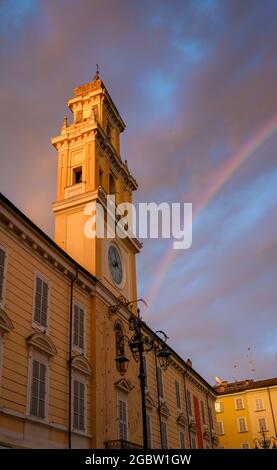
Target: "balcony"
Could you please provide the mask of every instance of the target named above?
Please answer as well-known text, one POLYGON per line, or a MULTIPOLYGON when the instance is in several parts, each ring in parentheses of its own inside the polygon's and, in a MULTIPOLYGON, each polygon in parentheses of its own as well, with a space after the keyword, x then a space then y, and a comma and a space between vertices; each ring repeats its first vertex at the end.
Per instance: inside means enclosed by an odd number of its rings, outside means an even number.
POLYGON ((109 441, 105 442, 105 448, 108 449, 143 449, 143 446, 139 444, 134 443, 124 440, 111 440, 113 441, 109 441))

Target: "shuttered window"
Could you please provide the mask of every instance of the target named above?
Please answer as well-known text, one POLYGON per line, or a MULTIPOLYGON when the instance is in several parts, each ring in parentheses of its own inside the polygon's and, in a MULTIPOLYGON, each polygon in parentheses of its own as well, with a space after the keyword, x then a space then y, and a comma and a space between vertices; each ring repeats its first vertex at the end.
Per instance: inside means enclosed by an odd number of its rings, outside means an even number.
POLYGON ((259 430, 260 432, 267 431, 267 426, 266 419, 263 417, 259 418, 258 417, 259 430))
POLYGON ((4 250, 0 248, 0 303, 2 302, 4 294, 4 280, 5 266, 5 262, 6 254, 4 250))
POLYGON ((177 409, 180 410, 181 408, 180 390, 180 388, 179 381, 175 380, 175 385, 176 401, 177 409))
POLYGON ((31 407, 30 411, 33 416, 36 416, 41 418, 45 418, 46 393, 46 364, 40 362, 34 359, 32 362, 32 375, 31 398, 31 407))
POLYGON ((189 390, 188 389, 186 394, 187 396, 187 407, 189 416, 192 416, 192 409, 191 394, 189 390))
POLYGON ((261 398, 257 398, 255 401, 255 406, 256 404, 255 410, 258 411, 264 410, 264 406, 263 401, 261 398))
POLYGON ((214 430, 214 423, 212 410, 210 406, 208 408, 209 419, 210 425, 212 430, 214 430))
POLYGON ((206 425, 206 418, 205 409, 204 402, 202 401, 200 402, 201 406, 201 410, 202 420, 203 425, 206 425))
POLYGON ((85 316, 84 309, 75 304, 74 307, 74 311, 73 332, 73 344, 83 350, 84 348, 84 322, 85 316))
POLYGON ((244 402, 242 398, 236 398, 235 401, 235 406, 236 410, 239 410, 244 409, 244 402))
POLYGON ((218 433, 219 435, 223 435, 224 433, 224 425, 223 421, 218 421, 217 424, 218 429, 218 433))
POLYGON ((179 434, 179 439, 180 447, 181 449, 185 449, 185 436, 183 431, 180 431, 179 434))
POLYGON ((43 280, 38 276, 36 277, 36 281, 35 290, 36 288, 35 297, 35 298, 34 321, 41 326, 46 327, 47 325, 48 306, 49 294, 49 288, 48 283, 43 280))
POLYGON ((152 446, 151 431, 151 416, 149 411, 148 410, 146 416, 147 432, 147 439, 148 447, 150 450, 152 446))
POLYGON ((164 394, 163 383, 162 371, 160 367, 157 367, 157 372, 158 390, 159 398, 163 399, 164 398, 164 394))
POLYGON ((162 447, 163 449, 167 449, 168 447, 167 427, 167 425, 165 421, 161 421, 161 439, 162 447))
POLYGON ((74 378, 73 385, 73 425, 75 429, 83 431, 85 430, 85 384, 75 379, 74 378))
POLYGON ((241 432, 246 432, 247 430, 247 425, 245 417, 239 417, 238 420, 238 431, 241 432))
POLYGON ((119 439, 126 441, 127 441, 128 434, 127 429, 127 404, 125 400, 119 399, 118 405, 119 407, 119 439))

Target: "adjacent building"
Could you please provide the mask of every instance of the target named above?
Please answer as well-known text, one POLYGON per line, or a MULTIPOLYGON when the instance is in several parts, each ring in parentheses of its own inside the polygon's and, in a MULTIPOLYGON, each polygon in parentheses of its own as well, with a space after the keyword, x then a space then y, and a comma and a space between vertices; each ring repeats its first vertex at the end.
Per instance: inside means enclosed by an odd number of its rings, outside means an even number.
MULTIPOLYGON (((57 194, 53 207, 55 219, 55 241, 50 238, 5 197, 0 195, 0 443, 1 447, 32 448, 88 448, 141 447, 143 442, 139 366, 133 357, 125 339, 131 335, 129 318, 137 315, 137 304, 131 301, 137 298, 135 259, 141 248, 140 242, 134 238, 95 238, 88 236, 84 227, 90 226, 93 204, 99 203, 107 215, 107 194, 113 194, 117 203, 132 201, 132 193, 138 186, 127 165, 120 157, 120 135, 125 125, 102 81, 97 75, 92 82, 75 89, 73 97, 67 103, 73 114, 73 121, 70 125, 65 118, 60 134, 52 140, 58 159, 57 194), (123 356, 130 361, 128 369, 122 369, 117 359, 123 356)), ((217 393, 193 368, 190 361, 184 361, 172 348, 168 367, 163 371, 156 356, 161 347, 161 339, 144 323, 143 334, 153 342, 154 347, 145 356, 148 445, 152 448, 216 448, 218 443, 214 406, 217 393)))
POLYGON ((262 447, 259 441, 265 438, 269 439, 269 446, 273 448, 277 433, 276 429, 277 419, 277 378, 256 381, 252 380, 239 381, 230 383, 224 382, 215 387, 218 395, 215 406, 220 446, 226 448, 237 448, 248 449, 262 447))

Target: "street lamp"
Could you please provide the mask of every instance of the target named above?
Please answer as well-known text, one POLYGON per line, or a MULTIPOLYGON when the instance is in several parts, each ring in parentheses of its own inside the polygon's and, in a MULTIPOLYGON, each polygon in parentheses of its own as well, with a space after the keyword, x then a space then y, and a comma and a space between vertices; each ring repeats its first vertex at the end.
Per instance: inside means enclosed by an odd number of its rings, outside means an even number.
MULTIPOLYGON (((130 338, 124 335, 119 338, 117 344, 118 350, 124 351, 124 347, 120 349, 120 345, 124 344, 125 339, 128 344, 134 358, 136 362, 139 362, 139 375, 141 394, 142 417, 143 431, 143 445, 146 450, 148 447, 148 440, 147 417, 146 411, 145 390, 146 373, 145 370, 144 354, 147 353, 153 349, 155 345, 155 341, 160 343, 159 344, 157 355, 161 368, 166 369, 169 364, 170 351, 165 343, 168 338, 163 331, 158 331, 154 333, 152 337, 144 335, 142 331, 143 322, 140 316, 140 311, 138 308, 136 317, 132 312, 129 318, 129 330, 134 332, 133 336, 130 338)), ((118 369, 122 375, 127 371, 129 360, 124 354, 119 354, 115 359, 118 369)))
POLYGON ((256 450, 257 449, 276 449, 277 447, 277 438, 273 436, 270 437, 270 438, 266 436, 266 432, 267 432, 263 427, 261 431, 260 430, 261 436, 260 438, 255 438, 254 441, 256 450))

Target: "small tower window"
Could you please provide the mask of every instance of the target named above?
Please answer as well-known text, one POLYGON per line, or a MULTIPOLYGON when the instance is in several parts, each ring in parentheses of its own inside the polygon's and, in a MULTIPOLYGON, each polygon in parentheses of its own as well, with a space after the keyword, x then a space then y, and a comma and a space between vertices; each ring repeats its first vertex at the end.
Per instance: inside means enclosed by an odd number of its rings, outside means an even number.
POLYGON ((82 167, 78 167, 73 169, 73 184, 78 184, 82 182, 82 167))

